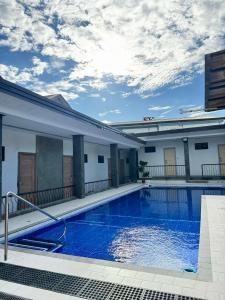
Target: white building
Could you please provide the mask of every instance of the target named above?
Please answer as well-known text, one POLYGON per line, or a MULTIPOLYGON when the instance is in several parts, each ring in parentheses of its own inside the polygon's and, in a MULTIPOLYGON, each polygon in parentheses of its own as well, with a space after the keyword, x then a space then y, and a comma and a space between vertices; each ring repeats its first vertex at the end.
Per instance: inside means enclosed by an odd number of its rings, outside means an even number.
MULTIPOLYGON (((170 119, 117 123, 109 126, 76 111, 71 108, 61 95, 41 96, 17 85, 0 78, 0 144, 2 152, 0 163, 0 193, 4 196, 9 190, 21 194, 34 203, 44 206, 72 197, 84 198, 86 194, 100 191, 112 187, 117 187, 121 184, 137 181, 138 171, 138 161, 145 161, 148 166, 144 167, 148 178, 175 179, 224 178, 225 172, 225 118, 220 117, 208 118, 170 119)), ((11 212, 25 208, 17 205, 11 208, 11 212)))
POLYGON ((182 177, 190 179, 208 178, 223 178, 225 174, 225 117, 201 117, 196 118, 160 119, 158 120, 154 119, 145 121, 129 122, 122 122, 110 124, 115 128, 122 130, 126 133, 128 133, 145 141, 146 145, 139 150, 138 155, 138 159, 147 162, 149 167, 145 168, 149 173, 149 177, 158 178, 180 178, 182 177))
POLYGON ((20 194, 26 193, 26 197, 36 203, 45 205, 46 203, 74 196, 82 198, 88 193, 95 192, 130 181, 137 181, 135 169, 137 164, 136 157, 136 152, 144 143, 143 141, 91 118, 72 109, 64 99, 59 95, 44 97, 5 80, 0 77, 0 139, 2 154, 0 164, 1 183, 0 188, 3 196, 10 190, 20 194))

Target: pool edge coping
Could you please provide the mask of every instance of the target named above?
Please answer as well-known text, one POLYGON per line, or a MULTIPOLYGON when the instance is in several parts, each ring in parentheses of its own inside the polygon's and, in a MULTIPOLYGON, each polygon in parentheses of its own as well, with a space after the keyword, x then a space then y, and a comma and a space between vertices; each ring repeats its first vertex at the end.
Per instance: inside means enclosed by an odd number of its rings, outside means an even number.
MULTIPOLYGON (((129 264, 125 264, 118 262, 89 258, 56 253, 50 252, 41 252, 34 250, 10 246, 9 245, 9 249, 15 251, 28 253, 40 256, 51 257, 69 261, 82 262, 82 263, 93 264, 108 267, 113 267, 121 269, 128 270, 144 272, 161 275, 176 277, 180 277, 184 279, 190 279, 198 281, 212 282, 212 270, 210 248, 210 244, 208 222, 208 218, 207 205, 206 201, 203 201, 203 197, 208 195, 201 195, 201 212, 200 233, 200 237, 198 257, 199 264, 198 265, 198 271, 195 273, 183 272, 172 270, 163 269, 152 267, 146 267, 129 264), (207 257, 205 257, 205 249, 207 248, 207 257), (202 247, 204 242, 207 247, 202 247)), ((116 199, 120 197, 149 186, 150 185, 140 185, 132 188, 126 191, 120 192, 114 195, 106 197, 100 200, 98 200, 90 204, 87 204, 80 208, 66 212, 58 215, 61 217, 68 217, 76 212, 78 214, 103 204, 107 203, 116 199)), ((25 228, 11 234, 14 235, 12 236, 39 229, 47 225, 52 224, 52 221, 47 221, 42 221, 37 224, 32 226, 32 229, 25 228)), ((4 245, 0 245, 1 249, 4 245)), ((155 187, 153 184, 151 187, 155 187)))

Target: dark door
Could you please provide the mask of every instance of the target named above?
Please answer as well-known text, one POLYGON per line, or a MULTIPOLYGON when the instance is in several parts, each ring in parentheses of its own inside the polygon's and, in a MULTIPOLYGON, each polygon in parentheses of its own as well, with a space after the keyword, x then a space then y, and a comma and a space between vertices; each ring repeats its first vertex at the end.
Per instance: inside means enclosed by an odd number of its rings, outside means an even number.
POLYGON ((120 184, 121 184, 125 183, 125 163, 124 159, 120 159, 119 172, 120 184))
POLYGON ((18 187, 18 191, 19 193, 23 193, 32 192, 36 190, 36 154, 30 153, 19 153, 19 162, 18 187))
MULTIPOLYGON (((30 153, 19 153, 18 158, 18 193, 28 193, 30 194, 24 195, 24 198, 29 201, 33 203, 37 204, 37 197, 36 193, 30 193, 36 191, 36 154, 30 153)), ((18 204, 17 208, 18 210, 23 209, 29 208, 30 207, 26 204, 25 204, 18 200, 18 204)))
MULTIPOLYGON (((110 179, 112 179, 111 164, 111 158, 108 158, 108 179, 112 180, 110 179)), ((111 181, 110 182, 111 185, 111 181)))
MULTIPOLYGON (((73 157, 71 156, 64 156, 63 159, 63 177, 64 187, 73 185, 73 157)), ((71 187, 64 189, 64 197, 70 197, 72 196, 73 188, 71 187)))

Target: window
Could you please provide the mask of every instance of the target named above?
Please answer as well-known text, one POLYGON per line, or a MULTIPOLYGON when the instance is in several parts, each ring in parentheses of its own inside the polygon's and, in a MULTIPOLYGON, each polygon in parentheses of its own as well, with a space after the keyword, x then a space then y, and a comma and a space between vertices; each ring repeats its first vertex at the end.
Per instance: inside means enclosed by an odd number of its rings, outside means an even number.
POLYGON ((102 155, 98 155, 98 163, 104 163, 104 156, 102 155))
POLYGON ((88 163, 88 155, 86 154, 84 154, 84 163, 88 163))
POLYGON ((151 153, 156 152, 156 147, 154 146, 148 146, 150 147, 145 147, 145 153, 151 153))
POLYGON ((195 143, 195 150, 203 150, 208 149, 208 143, 206 142, 204 143, 195 143))
POLYGON ((126 158, 126 164, 129 164, 129 158, 126 158))

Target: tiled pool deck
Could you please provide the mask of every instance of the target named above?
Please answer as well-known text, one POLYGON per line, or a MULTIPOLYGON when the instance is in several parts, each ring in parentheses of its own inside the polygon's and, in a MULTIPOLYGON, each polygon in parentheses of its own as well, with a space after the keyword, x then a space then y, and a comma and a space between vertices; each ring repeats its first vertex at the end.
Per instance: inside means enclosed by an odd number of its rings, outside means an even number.
MULTIPOLYGON (((29 250, 10 248, 8 263, 66 274, 101 280, 136 287, 140 287, 169 293, 173 293, 212 300, 225 300, 225 196, 202 196, 202 215, 198 274, 174 272, 150 268, 131 267, 113 262, 104 262, 92 259, 79 258, 49 253, 44 254, 29 250)), ((106 200, 109 197, 115 197, 132 190, 140 188, 141 184, 132 184, 111 190, 89 196, 81 200, 75 200, 46 209, 47 211, 56 215, 68 213, 74 210, 97 202, 106 200)), ((13 294, 23 297, 34 299, 78 299, 78 298, 60 294, 40 289, 0 280, 0 291, 13 294)), ((30 226, 34 223, 42 222, 47 219, 36 212, 17 217, 10 220, 10 230, 14 231, 20 223, 20 228, 30 226)), ((3 261, 3 250, 0 248, 0 261, 3 261)), ((0 231, 3 232, 2 226, 0 231)))

